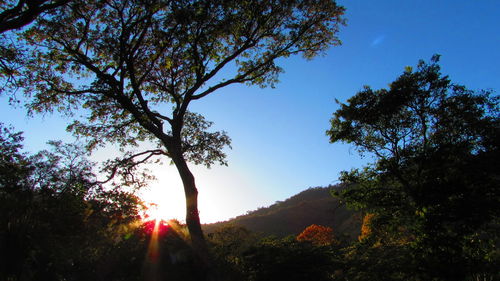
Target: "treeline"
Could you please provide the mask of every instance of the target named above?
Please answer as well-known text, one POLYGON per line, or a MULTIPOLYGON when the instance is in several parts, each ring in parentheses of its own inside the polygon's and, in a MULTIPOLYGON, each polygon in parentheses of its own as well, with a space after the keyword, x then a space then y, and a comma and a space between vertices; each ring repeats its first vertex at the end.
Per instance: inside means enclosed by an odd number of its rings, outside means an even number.
POLYGON ((144 221, 144 207, 142 201, 132 192, 122 187, 106 188, 93 172, 95 163, 89 162, 81 146, 56 142, 49 142, 51 149, 32 154, 23 152, 23 138, 21 133, 16 132, 0 123, 0 280, 16 281, 33 280, 151 280, 174 280, 199 280, 200 276, 194 262, 194 255, 188 243, 189 237, 186 227, 175 221, 170 221, 168 225, 163 222, 155 229, 155 221, 144 221))

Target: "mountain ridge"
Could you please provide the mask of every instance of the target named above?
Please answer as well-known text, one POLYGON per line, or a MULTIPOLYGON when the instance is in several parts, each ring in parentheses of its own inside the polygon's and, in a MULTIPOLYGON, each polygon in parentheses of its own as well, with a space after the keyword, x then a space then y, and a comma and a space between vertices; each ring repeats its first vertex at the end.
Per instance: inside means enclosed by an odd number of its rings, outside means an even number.
POLYGON ((228 226, 236 226, 243 227, 253 232, 281 237, 292 235, 297 235, 312 224, 324 225, 333 228, 336 236, 340 237, 342 236, 350 240, 355 239, 359 236, 361 221, 361 213, 347 209, 339 200, 331 195, 332 190, 344 188, 341 184, 327 187, 311 187, 283 201, 279 201, 267 207, 262 207, 226 221, 202 225, 207 234, 215 232, 218 229, 228 226))

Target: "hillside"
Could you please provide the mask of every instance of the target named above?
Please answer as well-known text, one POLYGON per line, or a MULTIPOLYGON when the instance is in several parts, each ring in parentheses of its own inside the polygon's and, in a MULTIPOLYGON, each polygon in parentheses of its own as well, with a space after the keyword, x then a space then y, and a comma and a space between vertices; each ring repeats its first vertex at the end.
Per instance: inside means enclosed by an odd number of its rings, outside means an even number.
POLYGON ((296 235, 303 231, 308 225, 315 224, 328 226, 333 228, 337 236, 346 235, 353 239, 359 235, 360 225, 360 215, 348 209, 340 203, 338 199, 331 196, 330 191, 335 188, 342 188, 339 186, 331 186, 326 188, 322 187, 310 188, 283 201, 279 201, 268 207, 249 212, 245 215, 239 216, 228 221, 204 225, 205 232, 209 233, 213 232, 222 227, 230 225, 242 226, 252 231, 269 235, 283 236, 292 235, 296 235))

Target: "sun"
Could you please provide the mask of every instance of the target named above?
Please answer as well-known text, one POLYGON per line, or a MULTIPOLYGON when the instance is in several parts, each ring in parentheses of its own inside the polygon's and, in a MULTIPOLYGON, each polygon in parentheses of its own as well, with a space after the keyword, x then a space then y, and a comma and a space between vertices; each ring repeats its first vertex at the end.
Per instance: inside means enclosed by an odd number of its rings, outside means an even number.
POLYGON ((140 198, 144 201, 147 208, 145 213, 146 219, 151 220, 150 219, 167 221, 172 219, 181 220, 185 217, 185 203, 184 196, 182 192, 182 189, 175 185, 158 182, 140 191, 140 198))
MULTIPOLYGON (((225 167, 214 167, 210 170, 203 167, 193 166, 192 169, 197 178, 197 186, 199 190, 198 204, 200 219, 202 223, 211 223, 224 220, 239 215, 242 211, 238 210, 247 197, 242 197, 240 192, 235 193, 240 200, 233 200, 225 195, 234 192, 234 186, 247 187, 244 180, 234 174, 225 167), (226 211, 230 208, 231 212, 226 211)), ((182 222, 185 222, 186 208, 186 201, 182 182, 175 167, 169 166, 147 167, 156 176, 156 181, 150 182, 149 186, 139 191, 139 197, 144 201, 147 208, 143 218, 145 220, 158 220, 168 221, 172 219, 182 222)), ((246 190, 251 190, 250 185, 246 190)))
POLYGON ((145 216, 146 221, 147 220, 151 220, 158 221, 166 219, 162 216, 162 212, 159 209, 159 207, 157 203, 145 203, 148 205, 147 208, 145 216))
POLYGON ((167 188, 159 186, 151 186, 141 192, 141 197, 145 203, 147 209, 145 212, 145 220, 160 220, 167 221, 173 219, 180 220, 184 215, 185 208, 184 201, 182 197, 176 196, 175 192, 167 190, 167 188))
POLYGON ((144 202, 147 208, 144 219, 147 220, 159 220, 168 221, 172 219, 183 221, 185 214, 185 200, 181 181, 175 168, 168 166, 153 166, 147 168, 155 175, 156 180, 151 182, 148 186, 139 191, 139 196, 144 202))

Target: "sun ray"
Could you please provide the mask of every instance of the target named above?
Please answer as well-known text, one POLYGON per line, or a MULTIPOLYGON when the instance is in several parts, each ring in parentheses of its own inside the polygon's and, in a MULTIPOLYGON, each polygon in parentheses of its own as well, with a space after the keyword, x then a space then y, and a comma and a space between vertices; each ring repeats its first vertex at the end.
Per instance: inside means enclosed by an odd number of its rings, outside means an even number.
MULTIPOLYGON (((150 238, 144 263, 145 280, 152 281, 163 280, 162 277, 161 266, 162 262, 161 257, 161 253, 160 240, 166 235, 167 235, 171 228, 168 223, 160 218, 156 218, 154 221, 154 226, 153 228, 145 228, 149 232, 150 230, 150 238)), ((151 225, 153 221, 150 221, 145 223, 151 225)))

